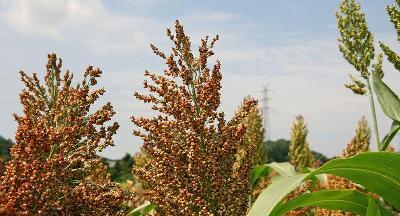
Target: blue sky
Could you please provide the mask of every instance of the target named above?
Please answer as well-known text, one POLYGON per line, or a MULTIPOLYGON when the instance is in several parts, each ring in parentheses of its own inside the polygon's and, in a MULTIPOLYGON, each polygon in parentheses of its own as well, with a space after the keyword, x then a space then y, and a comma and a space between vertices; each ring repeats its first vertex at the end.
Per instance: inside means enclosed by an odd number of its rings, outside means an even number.
MULTIPOLYGON (((204 35, 221 34, 221 40, 215 49, 217 58, 222 61, 223 81, 223 100, 221 108, 230 116, 245 96, 250 95, 260 99, 262 85, 268 83, 271 90, 270 135, 272 139, 288 138, 292 122, 296 114, 303 114, 309 128, 309 141, 312 148, 331 156, 339 154, 353 136, 356 124, 363 114, 370 118, 367 97, 356 96, 342 86, 347 82, 349 73, 357 74, 341 56, 337 48, 337 35, 335 14, 339 1, 304 0, 258 1, 222 1, 212 0, 200 1, 122 0, 118 1, 74 0, 57 1, 45 0, 0 0, 0 104, 0 134, 11 139, 17 127, 10 114, 21 111, 17 95, 22 88, 17 72, 23 70, 28 73, 37 72, 43 76, 47 53, 56 52, 64 61, 64 69, 70 69, 78 78, 88 64, 102 68, 104 73, 100 83, 108 91, 100 103, 111 100, 117 111, 116 119, 122 126, 115 138, 116 146, 108 149, 101 154, 113 158, 121 157, 127 152, 133 153, 139 149, 141 141, 131 135, 133 126, 128 118, 132 115, 149 115, 148 108, 133 97, 133 91, 141 91, 144 69, 161 73, 163 66, 161 60, 153 55, 148 44, 154 43, 164 50, 170 46, 164 33, 166 27, 172 27, 176 19, 180 19, 195 44, 204 35)), ((397 49, 396 35, 385 12, 385 6, 395 1, 364 1, 360 2, 367 15, 367 22, 377 41, 382 40, 397 49)), ((386 62, 384 67, 387 81, 393 86, 397 86, 400 75, 386 62)), ((390 124, 378 108, 381 137, 388 129, 390 124)))

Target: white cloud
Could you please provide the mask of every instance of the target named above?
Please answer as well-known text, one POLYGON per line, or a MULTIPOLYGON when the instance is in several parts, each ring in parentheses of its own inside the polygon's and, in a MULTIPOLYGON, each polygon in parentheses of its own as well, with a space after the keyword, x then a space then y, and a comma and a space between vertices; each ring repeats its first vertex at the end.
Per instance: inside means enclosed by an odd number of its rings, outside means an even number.
POLYGON ((215 11, 213 12, 198 12, 194 14, 192 13, 186 16, 185 15, 185 20, 191 22, 223 22, 235 20, 237 17, 238 19, 237 15, 231 13, 219 11, 215 11))
MULTIPOLYGON (((272 139, 289 138, 290 128, 295 115, 303 114, 309 127, 309 138, 311 147, 330 156, 339 155, 353 136, 357 121, 364 115, 370 120, 370 111, 367 97, 357 96, 343 86, 350 81, 347 76, 349 73, 358 74, 342 57, 337 47, 336 37, 326 37, 322 40, 312 37, 308 39, 300 39, 289 41, 285 44, 269 44, 261 46, 253 43, 245 38, 241 38, 242 43, 232 44, 225 44, 221 50, 217 49, 216 53, 222 59, 224 75, 224 106, 231 109, 240 103, 240 99, 249 93, 261 99, 261 89, 263 84, 269 83, 271 91, 270 96, 271 100, 269 105, 272 109, 270 116, 272 139)), ((391 122, 381 111, 378 103, 376 103, 381 137, 385 134, 390 127, 391 122)), ((399 79, 399 74, 385 61, 386 82, 397 90, 394 81, 399 79)), ((372 144, 371 148, 376 148, 372 144)))
POLYGON ((98 0, 75 0, 63 1, 41 0, 16 0, 4 2, 4 8, 2 15, 10 26, 19 32, 27 34, 32 34, 55 40, 71 42, 80 41, 98 53, 105 53, 113 51, 129 51, 133 50, 140 51, 147 47, 153 28, 158 28, 152 20, 148 18, 120 15, 112 13, 98 0))
MULTIPOLYGON (((353 136, 357 120, 363 115, 369 116, 368 102, 366 97, 355 96, 342 85, 348 81, 347 74, 354 71, 352 67, 346 63, 338 51, 336 37, 326 35, 320 38, 301 29, 297 32, 265 32, 270 26, 259 26, 236 14, 225 12, 220 10, 203 13, 195 9, 180 17, 188 33, 192 37, 194 44, 204 35, 222 34, 221 40, 216 47, 216 55, 222 62, 223 78, 223 99, 222 110, 227 111, 228 117, 240 103, 243 97, 249 94, 260 98, 262 84, 269 83, 271 88, 271 114, 272 138, 288 138, 291 124, 295 115, 303 113, 310 130, 309 136, 311 147, 331 156, 339 153, 353 136)), ((122 124, 121 129, 115 137, 116 147, 108 149, 105 154, 114 158, 120 157, 127 151, 132 152, 139 149, 140 141, 131 135, 132 125, 129 120, 130 115, 145 115, 149 113, 148 108, 133 98, 132 92, 142 89, 142 72, 144 68, 162 72, 161 63, 157 58, 149 58, 141 53, 151 54, 147 44, 153 41, 162 48, 169 47, 164 45, 169 41, 163 34, 166 24, 172 26, 176 17, 169 17, 169 20, 129 15, 113 11, 100 1, 90 0, 74 0, 64 1, 42 0, 0 0, 0 21, 4 20, 12 29, 4 50, 11 49, 20 42, 13 34, 29 35, 27 44, 32 42, 31 38, 37 37, 54 40, 65 58, 66 68, 81 67, 90 63, 101 66, 105 71, 101 84, 105 86, 107 93, 104 100, 109 100, 114 104, 117 111, 116 119, 122 124), (100 56, 77 52, 76 48, 87 49, 103 55, 100 56), (133 61, 127 61, 131 55, 133 61), (72 42, 75 46, 69 47, 72 42)), ((9 113, 17 110, 18 101, 11 98, 1 108, 0 117, 7 120, 0 133, 13 125, 9 113)), ((399 74, 389 65, 385 63, 388 83, 395 87, 399 74)), ((48 48, 45 44, 39 44, 43 49, 32 46, 27 48, 26 56, 44 55, 48 48)), ((3 85, 8 85, 2 95, 16 95, 15 84, 18 79, 14 78, 12 84, 6 80, 0 80, 3 85)), ((2 54, 19 63, 21 50, 2 54)), ((380 113, 381 135, 391 123, 380 113)), ((158 0, 153 0, 149 3, 142 0, 132 0, 131 4, 135 6, 145 4, 149 6, 158 0)), ((0 73, 4 74, 7 68, 15 68, 6 61, 0 68, 0 73)), ((35 66, 35 71, 43 69, 35 66)), ((385 42, 390 40, 383 36, 385 42)), ((77 72, 82 70, 71 70, 77 72)))

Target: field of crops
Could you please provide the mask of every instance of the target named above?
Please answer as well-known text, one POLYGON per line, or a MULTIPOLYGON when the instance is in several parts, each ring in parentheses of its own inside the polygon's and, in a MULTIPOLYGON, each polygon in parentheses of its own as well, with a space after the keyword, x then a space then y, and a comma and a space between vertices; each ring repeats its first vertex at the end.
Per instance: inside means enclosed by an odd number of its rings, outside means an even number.
MULTIPOLYGON (((264 142, 266 133, 261 106, 258 101, 250 96, 244 98, 231 119, 220 110, 223 74, 220 61, 214 59, 214 49, 218 49, 219 36, 202 38, 198 47, 194 47, 181 22, 177 21, 165 34, 173 48, 166 52, 151 43, 152 50, 165 66, 165 70, 157 73, 144 71, 143 89, 133 94, 137 100, 131 103, 147 103, 152 110, 153 116, 140 116, 132 112, 131 121, 135 128, 132 135, 140 138, 143 142, 140 152, 117 162, 105 162, 97 154, 106 148, 114 145, 113 136, 118 133, 119 123, 114 121, 116 112, 112 104, 112 98, 102 106, 97 102, 104 97, 105 89, 99 86, 103 71, 93 66, 88 66, 83 73, 76 76, 64 69, 61 58, 53 53, 49 54, 44 77, 20 71, 20 78, 25 88, 20 92, 19 99, 23 109, 21 115, 13 114, 18 127, 15 133, 15 144, 6 144, 10 151, 9 157, 1 149, 0 215, 211 215, 288 216, 303 215, 339 216, 344 215, 390 216, 400 215, 400 155, 392 146, 400 127, 400 99, 385 80, 383 65, 388 64, 400 72, 400 57, 393 48, 382 42, 377 43, 369 29, 361 6, 354 0, 342 0, 336 14, 339 35, 338 44, 343 57, 354 69, 350 82, 344 86, 370 103, 371 128, 365 117, 361 117, 355 129, 355 135, 341 154, 326 161, 319 158, 309 147, 307 121, 301 114, 295 117, 291 128, 287 162, 266 163, 271 156, 264 142), (392 123, 391 131, 385 131, 378 125, 377 114, 380 110, 392 123)), ((386 7, 388 16, 400 39, 400 1, 395 5, 386 7)), ((339 77, 346 74, 337 72, 339 77)))

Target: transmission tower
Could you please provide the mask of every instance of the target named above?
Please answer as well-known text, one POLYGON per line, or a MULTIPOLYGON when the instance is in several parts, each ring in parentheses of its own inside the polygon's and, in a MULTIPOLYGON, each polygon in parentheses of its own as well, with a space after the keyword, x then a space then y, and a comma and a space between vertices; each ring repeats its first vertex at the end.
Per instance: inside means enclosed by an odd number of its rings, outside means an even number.
POLYGON ((262 106, 263 120, 263 125, 265 130, 264 134, 265 140, 266 141, 270 139, 271 129, 270 124, 271 124, 269 116, 270 107, 269 106, 269 100, 270 102, 269 93, 269 84, 265 85, 263 85, 263 91, 262 89, 263 95, 262 102, 263 102, 262 106))

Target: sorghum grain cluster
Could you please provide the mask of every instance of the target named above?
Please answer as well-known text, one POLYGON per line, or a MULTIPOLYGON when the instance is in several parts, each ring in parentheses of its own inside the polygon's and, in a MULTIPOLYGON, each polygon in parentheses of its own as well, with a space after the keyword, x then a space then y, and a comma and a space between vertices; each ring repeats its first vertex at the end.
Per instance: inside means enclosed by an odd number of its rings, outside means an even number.
POLYGON ((156 54, 165 60, 167 67, 162 75, 157 75, 146 71, 145 76, 150 78, 152 82, 145 81, 143 86, 151 92, 147 94, 134 93, 138 99, 152 104, 152 109, 160 113, 156 116, 151 118, 141 117, 132 117, 133 123, 142 129, 134 130, 135 135, 141 137, 144 142, 143 148, 149 154, 150 160, 143 169, 135 169, 134 174, 150 185, 147 194, 151 201, 156 204, 164 215, 246 215, 248 197, 250 193, 248 178, 253 162, 253 154, 250 149, 243 153, 244 158, 236 170, 233 166, 235 162, 239 147, 243 145, 246 134, 246 128, 243 120, 257 103, 251 99, 246 99, 231 121, 226 121, 223 113, 217 110, 220 104, 221 74, 221 65, 218 60, 212 68, 208 68, 208 59, 214 54, 212 49, 219 36, 210 41, 208 36, 201 40, 198 57, 193 56, 190 39, 185 33, 182 25, 177 21, 175 25, 175 33, 168 29, 166 34, 174 44, 171 54, 165 54, 152 44, 151 47, 156 54))
POLYGON ((6 164, 4 174, 1 178, 0 190, 3 194, 0 200, 0 206, 4 206, 16 215, 117 215, 122 214, 122 203, 124 195, 117 185, 111 182, 96 153, 108 146, 113 144, 112 138, 119 126, 116 122, 108 126, 104 125, 114 116, 113 107, 108 103, 95 112, 90 108, 105 91, 101 89, 92 90, 101 74, 101 70, 89 66, 85 71, 83 81, 74 87, 71 83, 74 76, 67 70, 62 76, 61 71, 62 61, 53 54, 49 54, 46 67, 45 84, 41 83, 37 75, 28 76, 24 72, 20 72, 25 88, 20 95, 20 100, 23 107, 23 115, 14 114, 18 127, 15 137, 16 143, 11 150, 12 160, 6 164))

